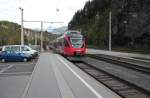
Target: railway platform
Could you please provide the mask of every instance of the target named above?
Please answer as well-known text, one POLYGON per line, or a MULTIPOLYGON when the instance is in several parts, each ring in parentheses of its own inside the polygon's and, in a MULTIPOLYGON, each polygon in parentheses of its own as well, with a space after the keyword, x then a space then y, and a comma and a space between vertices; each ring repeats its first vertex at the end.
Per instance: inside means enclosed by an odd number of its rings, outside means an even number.
POLYGON ((149 65, 150 61, 150 55, 146 54, 132 53, 119 52, 111 51, 103 50, 91 49, 87 49, 86 53, 89 54, 98 54, 108 57, 108 56, 114 59, 118 59, 119 58, 120 60, 136 63, 138 64, 149 65))
POLYGON ((116 56, 127 57, 134 58, 142 60, 149 60, 150 62, 150 55, 142 54, 136 53, 132 53, 118 52, 113 51, 103 50, 91 49, 87 49, 87 54, 102 54, 116 56))
POLYGON ((29 81, 24 90, 24 92, 21 97, 22 98, 122 98, 116 94, 102 84, 97 81, 93 78, 84 72, 61 56, 53 53, 42 53, 40 56, 38 61, 34 69, 29 81))

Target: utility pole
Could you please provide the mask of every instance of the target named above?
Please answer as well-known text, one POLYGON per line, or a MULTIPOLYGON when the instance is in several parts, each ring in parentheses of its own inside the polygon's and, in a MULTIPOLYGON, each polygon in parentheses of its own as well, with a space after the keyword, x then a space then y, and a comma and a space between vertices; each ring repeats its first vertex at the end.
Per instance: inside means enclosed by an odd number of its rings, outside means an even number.
POLYGON ((43 52, 43 21, 41 21, 41 52, 43 52))
POLYGON ((111 16, 112 14, 110 10, 109 15, 109 51, 111 51, 111 16))
POLYGON ((21 10, 21 45, 24 45, 24 37, 23 24, 23 8, 20 7, 19 9, 21 10))
POLYGON ((28 21, 24 20, 23 22, 34 22, 41 23, 41 36, 40 34, 41 43, 40 41, 41 46, 40 47, 42 53, 44 51, 43 46, 43 23, 52 23, 50 24, 57 23, 65 23, 63 22, 55 22, 43 21, 28 21))

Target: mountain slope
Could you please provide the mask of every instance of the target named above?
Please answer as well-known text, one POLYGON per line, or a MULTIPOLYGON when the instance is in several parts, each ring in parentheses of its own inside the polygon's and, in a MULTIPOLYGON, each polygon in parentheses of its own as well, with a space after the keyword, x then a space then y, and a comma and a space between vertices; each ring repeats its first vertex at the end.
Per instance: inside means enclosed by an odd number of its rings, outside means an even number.
POLYGON ((0 21, 0 45, 11 44, 19 44, 20 42, 20 25, 17 24, 12 22, 4 21, 0 21))

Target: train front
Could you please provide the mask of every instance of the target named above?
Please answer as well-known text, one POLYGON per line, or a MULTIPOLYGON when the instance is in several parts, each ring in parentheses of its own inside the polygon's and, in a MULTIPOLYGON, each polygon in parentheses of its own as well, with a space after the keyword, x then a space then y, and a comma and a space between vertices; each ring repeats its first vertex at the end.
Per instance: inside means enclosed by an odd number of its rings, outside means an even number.
POLYGON ((75 32, 77 33, 70 32, 68 35, 67 33, 65 39, 66 37, 66 41, 68 45, 68 47, 64 47, 64 54, 68 56, 84 56, 86 51, 86 47, 85 40, 80 32, 75 32))

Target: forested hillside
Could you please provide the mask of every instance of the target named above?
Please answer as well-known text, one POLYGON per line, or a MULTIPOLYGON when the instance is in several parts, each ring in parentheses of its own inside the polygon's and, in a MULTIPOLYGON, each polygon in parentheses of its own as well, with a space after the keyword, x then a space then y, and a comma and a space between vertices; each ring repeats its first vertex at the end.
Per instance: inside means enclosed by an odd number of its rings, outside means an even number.
POLYGON ((115 47, 122 47, 136 49, 149 49, 150 47, 150 0, 91 0, 93 1, 89 1, 85 4, 84 8, 77 11, 68 25, 69 29, 74 29, 83 30, 81 31, 85 33, 89 45, 94 45, 100 47, 109 49, 108 48, 108 43, 109 23, 109 13, 111 10, 112 14, 112 46, 115 47))
POLYGON ((4 21, 0 21, 0 45, 11 44, 20 44, 20 25, 17 24, 12 22, 4 21))
MULTIPOLYGON (((0 46, 5 45, 20 44, 21 30, 21 26, 16 23, 11 22, 7 21, 0 21, 0 46)), ((40 45, 40 31, 30 29, 26 28, 24 28, 24 44, 28 45, 30 44, 34 45, 36 41, 35 42, 36 38, 35 40, 35 34, 38 34, 36 35, 37 39, 37 43, 36 44, 40 45)), ((60 35, 55 34, 45 31, 43 33, 44 40, 43 38, 43 43, 44 45, 54 39, 60 35)))

